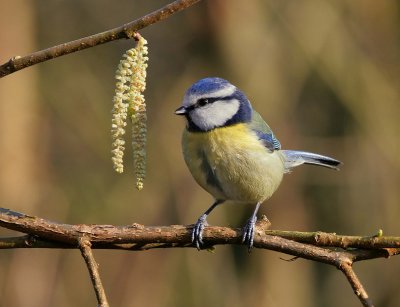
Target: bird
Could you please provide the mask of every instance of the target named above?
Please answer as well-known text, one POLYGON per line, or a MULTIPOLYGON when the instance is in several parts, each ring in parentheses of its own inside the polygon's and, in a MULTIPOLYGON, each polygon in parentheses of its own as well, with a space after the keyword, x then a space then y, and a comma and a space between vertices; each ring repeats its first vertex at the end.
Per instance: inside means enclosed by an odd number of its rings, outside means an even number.
POLYGON ((176 110, 174 114, 186 117, 186 124, 182 137, 182 149, 185 162, 196 182, 214 198, 214 202, 198 219, 193 227, 191 235, 192 243, 199 250, 204 246, 203 237, 204 228, 208 225, 207 218, 216 207, 227 201, 255 206, 252 214, 242 229, 242 244, 246 244, 250 253, 254 243, 255 226, 257 219, 257 214, 261 204, 272 196, 279 186, 285 173, 289 173, 293 168, 305 164, 315 165, 337 170, 342 162, 329 157, 309 152, 293 150, 283 150, 279 141, 268 125, 252 106, 249 100, 241 90, 226 80, 218 77, 208 77, 199 80, 189 87, 184 95, 182 105, 176 110))

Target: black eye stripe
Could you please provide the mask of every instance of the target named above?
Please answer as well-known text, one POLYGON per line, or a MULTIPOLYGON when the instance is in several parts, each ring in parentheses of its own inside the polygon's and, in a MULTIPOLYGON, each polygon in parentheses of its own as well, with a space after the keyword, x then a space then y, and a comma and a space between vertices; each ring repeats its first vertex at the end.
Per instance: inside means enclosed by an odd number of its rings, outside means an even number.
POLYGON ((204 105, 214 102, 210 100, 212 99, 206 98, 202 98, 198 99, 198 100, 196 104, 199 106, 206 106, 204 105))
POLYGON ((228 96, 220 97, 212 97, 208 98, 206 97, 198 99, 196 103, 187 107, 186 106, 186 110, 190 112, 196 108, 204 106, 204 105, 213 103, 217 101, 226 101, 234 99, 237 99, 236 96, 232 95, 228 96), (200 100, 207 100, 207 103, 202 105, 200 104, 199 103, 200 100))
POLYGON ((195 104, 198 106, 204 106, 204 105, 213 103, 217 101, 225 101, 234 99, 235 98, 231 95, 232 96, 217 97, 205 98, 207 97, 198 99, 197 103, 195 104))

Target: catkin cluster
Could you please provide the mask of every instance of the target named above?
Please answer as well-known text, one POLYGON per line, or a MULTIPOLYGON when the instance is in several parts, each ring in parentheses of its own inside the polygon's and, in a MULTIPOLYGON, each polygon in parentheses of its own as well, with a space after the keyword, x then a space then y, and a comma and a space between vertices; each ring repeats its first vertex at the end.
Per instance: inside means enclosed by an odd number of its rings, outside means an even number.
POLYGON ((113 99, 114 106, 112 112, 112 159, 115 171, 123 173, 123 159, 125 147, 125 142, 124 138, 127 118, 129 117, 132 123, 132 138, 133 156, 136 179, 136 186, 140 191, 143 187, 143 182, 145 177, 146 161, 146 152, 145 148, 146 142, 146 110, 145 99, 143 93, 146 87, 146 73, 148 57, 147 41, 142 36, 138 36, 137 46, 126 51, 119 63, 116 73, 116 84, 115 95, 113 99))

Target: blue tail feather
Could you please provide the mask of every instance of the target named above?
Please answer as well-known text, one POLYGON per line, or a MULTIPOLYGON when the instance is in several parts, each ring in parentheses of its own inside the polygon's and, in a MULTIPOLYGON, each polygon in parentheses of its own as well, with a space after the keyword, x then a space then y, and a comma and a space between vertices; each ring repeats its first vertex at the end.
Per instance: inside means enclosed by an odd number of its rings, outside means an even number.
POLYGON ((339 170, 338 166, 342 164, 342 162, 332 158, 325 156, 308 152, 291 150, 281 150, 285 159, 285 169, 289 172, 293 168, 303 164, 308 164, 321 166, 337 170, 339 170))

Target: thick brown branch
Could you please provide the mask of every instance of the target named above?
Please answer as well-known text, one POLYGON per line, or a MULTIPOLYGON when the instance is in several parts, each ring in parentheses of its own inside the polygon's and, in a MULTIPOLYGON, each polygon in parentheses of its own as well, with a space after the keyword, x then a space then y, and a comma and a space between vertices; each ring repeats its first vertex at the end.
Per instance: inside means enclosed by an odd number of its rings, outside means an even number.
MULTIPOLYGON (((133 250, 146 250, 155 248, 192 247, 191 234, 192 226, 175 225, 171 226, 147 227, 137 224, 126 226, 98 225, 77 225, 61 224, 0 208, 0 226, 29 234, 28 236, 0 239, 0 248, 24 248, 28 247, 49 248, 76 248, 76 242, 83 237, 90 241, 93 248, 99 248, 133 250)), ((253 247, 272 250, 302 258, 332 265, 341 270, 347 277, 357 296, 364 306, 372 306, 367 294, 351 267, 353 262, 383 257, 387 258, 400 253, 399 243, 400 238, 394 237, 386 238, 382 236, 376 237, 338 236, 333 234, 317 233, 308 233, 277 231, 268 231, 269 223, 262 218, 257 224, 253 247), (363 249, 341 249, 350 246, 357 247, 359 244, 363 249), (332 249, 332 247, 340 247, 340 249, 332 249)), ((207 226, 204 231, 203 239, 206 243, 206 248, 222 244, 241 244, 241 230, 227 227, 207 226)))
MULTIPOLYGON (((0 226, 32 235, 51 241, 73 244, 84 234, 88 236, 94 248, 97 248, 97 243, 103 244, 130 244, 134 243, 141 244, 155 243, 172 244, 190 244, 190 236, 191 226, 176 225, 170 226, 144 226, 139 224, 135 224, 124 226, 102 225, 74 225, 57 223, 37 217, 30 216, 8 210, 0 207, 0 226)), ((257 224, 256 241, 262 238, 268 238, 274 236, 303 243, 307 243, 318 246, 368 248, 372 249, 389 248, 400 248, 400 237, 375 237, 343 236, 320 232, 294 232, 274 230, 268 230, 269 225, 265 220, 261 219, 257 224)), ((205 227, 204 236, 205 240, 209 245, 224 244, 241 244, 241 229, 235 228, 213 226, 205 227)), ((11 248, 13 243, 3 242, 0 246, 11 248)), ((21 241, 17 247, 21 247, 25 244, 21 241)))
POLYGON ((101 280, 98 269, 98 265, 95 260, 91 247, 90 241, 84 236, 79 238, 78 242, 79 248, 87 266, 89 272, 98 303, 98 307, 107 307, 109 306, 103 286, 101 280))
POLYGON ((133 38, 135 32, 146 27, 163 20, 169 17, 175 13, 185 9, 201 0, 177 0, 167 5, 162 8, 140 18, 116 28, 112 29, 86 37, 80 39, 65 43, 39 51, 33 53, 23 57, 15 56, 5 63, 0 66, 0 78, 27 67, 61 56, 116 40, 133 38))

